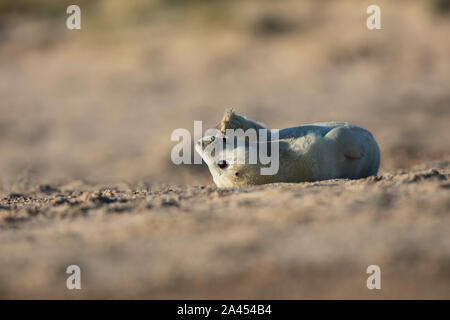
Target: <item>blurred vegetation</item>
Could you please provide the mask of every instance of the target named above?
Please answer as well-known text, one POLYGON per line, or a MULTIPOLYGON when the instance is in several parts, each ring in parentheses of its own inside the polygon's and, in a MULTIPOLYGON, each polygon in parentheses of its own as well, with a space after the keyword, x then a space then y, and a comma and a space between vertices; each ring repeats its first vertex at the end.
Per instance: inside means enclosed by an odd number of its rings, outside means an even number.
MULTIPOLYGON (((211 9, 208 13, 214 16, 213 10, 228 8, 240 1, 234 0, 128 0, 79 0, 75 1, 71 0, 0 0, 0 17, 46 18, 58 17, 70 4, 78 4, 83 10, 83 14, 100 17, 105 19, 113 20, 117 23, 130 22, 134 22, 138 23, 163 10, 175 10, 198 9, 206 10, 211 9)), ((450 0, 424 0, 435 13, 444 14, 450 14, 450 0)), ((274 22, 269 19, 262 24, 262 28, 266 27, 272 30, 289 28, 289 26, 281 25, 276 21, 274 22)), ((257 0, 260 1, 268 1, 266 0, 257 0)))
MULTIPOLYGON (((72 4, 78 4, 82 9, 82 14, 86 16, 95 17, 95 24, 109 27, 114 26, 142 24, 156 18, 168 19, 168 11, 176 11, 179 19, 182 15, 187 19, 194 19, 198 22, 217 23, 225 17, 229 19, 235 4, 242 4, 242 1, 234 0, 94 0, 38 0, 0 0, 0 17, 4 23, 7 18, 61 19, 66 16, 60 13, 65 12, 67 7, 72 4)), ((273 34, 290 30, 297 26, 275 19, 270 15, 262 19, 257 27, 262 33, 273 34)), ((433 13, 444 15, 450 14, 450 0, 422 0, 425 11, 428 7, 433 13)), ((246 2, 263 2, 271 0, 246 0, 246 2)))
POLYGON ((121 13, 126 15, 131 13, 137 16, 144 14, 151 14, 153 10, 168 8, 176 9, 197 6, 206 6, 227 5, 236 1, 232 0, 223 1, 225 0, 132 0, 128 1, 118 0, 79 0, 75 1, 71 0, 0 0, 0 16, 18 15, 22 16, 45 17, 57 16, 70 5, 75 4, 83 8, 93 9, 99 14, 103 14, 105 10, 110 12, 121 13))
POLYGON ((130 0, 75 0, 0 0, 0 28, 7 23, 22 19, 49 20, 60 20, 66 18, 66 10, 69 5, 74 4, 80 6, 84 19, 90 16, 89 23, 91 27, 112 28, 126 26, 130 27, 147 23, 155 20, 188 19, 192 22, 210 26, 219 24, 230 23, 231 13, 234 7, 240 1, 234 0, 130 0))
POLYGON ((431 3, 433 3, 433 7, 436 12, 444 14, 450 14, 450 0, 435 0, 431 3))
MULTIPOLYGON (((44 17, 50 17, 58 15, 62 12, 61 11, 65 12, 65 10, 69 5, 74 4, 74 1, 69 1, 61 0, 63 1, 49 0, 41 0, 37 1, 33 0, 2 0, 0 3, 0 16, 21 16, 44 17)), ((75 2, 81 6, 85 7, 89 6, 90 7, 96 3, 93 1, 83 0, 79 0, 75 2)))

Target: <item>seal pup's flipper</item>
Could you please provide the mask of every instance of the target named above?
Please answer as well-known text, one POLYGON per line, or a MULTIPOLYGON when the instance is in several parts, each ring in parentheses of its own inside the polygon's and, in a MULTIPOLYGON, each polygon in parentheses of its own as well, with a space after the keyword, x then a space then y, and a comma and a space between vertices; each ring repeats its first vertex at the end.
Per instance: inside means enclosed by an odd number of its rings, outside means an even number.
POLYGON ((365 146, 366 141, 368 137, 366 131, 359 128, 355 126, 350 127, 348 125, 340 127, 331 130, 325 137, 335 141, 339 147, 339 151, 349 160, 353 160, 360 159, 364 157, 366 153, 365 146))
POLYGON ((224 133, 225 133, 227 129, 231 129, 235 130, 237 129, 241 129, 245 131, 251 128, 256 130, 263 129, 268 129, 264 125, 255 121, 250 120, 243 116, 236 114, 232 108, 227 108, 225 113, 219 125, 218 124, 218 129, 224 133))

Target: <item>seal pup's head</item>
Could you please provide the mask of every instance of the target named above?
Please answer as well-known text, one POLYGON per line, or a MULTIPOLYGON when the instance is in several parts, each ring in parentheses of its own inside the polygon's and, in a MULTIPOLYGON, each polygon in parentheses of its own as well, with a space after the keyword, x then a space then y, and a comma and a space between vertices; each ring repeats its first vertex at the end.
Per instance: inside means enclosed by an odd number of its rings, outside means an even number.
POLYGON ((279 166, 278 147, 278 143, 277 139, 273 139, 272 132, 262 124, 235 113, 233 109, 229 108, 225 112, 224 116, 218 126, 196 142, 195 149, 200 155, 207 165, 217 186, 226 187, 263 184, 272 182, 276 179, 275 175, 278 171, 279 166), (261 165, 260 156, 267 153, 269 150, 270 156, 265 158, 265 165, 261 165), (276 152, 272 154, 272 143, 276 141, 276 152))
POLYGON ((197 141, 195 145, 195 149, 200 155, 207 165, 213 177, 214 182, 219 187, 227 187, 262 184, 264 177, 260 175, 260 167, 257 161, 250 162, 250 155, 252 150, 257 152, 257 145, 247 140, 241 140, 236 137, 227 136, 220 132, 216 133, 218 134, 205 136, 197 141))
MULTIPOLYGON (((252 185, 256 185, 275 182, 277 176, 273 175, 267 175, 261 174, 263 167, 267 169, 267 166, 262 166, 259 157, 259 153, 262 143, 258 142, 240 139, 235 136, 229 136, 217 131, 216 135, 208 135, 198 140, 195 145, 195 149, 200 155, 207 165, 213 177, 215 184, 219 187, 228 187, 252 185)), ((266 147, 270 150, 270 143, 265 141, 266 147)))

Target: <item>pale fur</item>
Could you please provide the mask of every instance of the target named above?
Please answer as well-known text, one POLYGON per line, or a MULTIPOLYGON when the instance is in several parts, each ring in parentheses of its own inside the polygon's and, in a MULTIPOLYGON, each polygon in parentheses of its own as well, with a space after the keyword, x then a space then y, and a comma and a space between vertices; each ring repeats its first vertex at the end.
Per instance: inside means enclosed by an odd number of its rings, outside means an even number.
MULTIPOLYGON (((253 185, 280 182, 297 182, 322 180, 342 178, 353 179, 362 178, 377 174, 380 163, 380 154, 378 146, 370 132, 357 126, 344 122, 322 122, 279 130, 279 171, 274 175, 260 175, 261 164, 238 164, 236 160, 236 152, 243 152, 248 160, 248 151, 252 148, 259 148, 261 142, 255 141, 246 141, 244 146, 236 146, 231 150, 224 149, 216 158, 225 160, 230 164, 226 169, 220 169, 215 161, 204 152, 204 148, 211 144, 223 143, 222 141, 212 136, 204 137, 197 142, 196 149, 208 166, 217 186, 226 187, 253 185)), ((235 113, 231 108, 225 114, 220 124, 220 129, 224 134, 227 129, 241 129, 246 130, 250 128, 259 129, 265 128, 262 124, 248 119, 235 113)))

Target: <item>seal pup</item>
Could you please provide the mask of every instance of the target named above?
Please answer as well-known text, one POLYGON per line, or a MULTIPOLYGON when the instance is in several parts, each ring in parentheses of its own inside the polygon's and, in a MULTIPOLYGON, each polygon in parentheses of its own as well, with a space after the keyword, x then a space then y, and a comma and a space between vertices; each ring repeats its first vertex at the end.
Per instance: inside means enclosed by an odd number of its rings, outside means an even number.
POLYGON ((377 144, 371 133, 364 129, 346 122, 321 122, 283 129, 278 131, 268 129, 262 124, 235 113, 233 109, 227 109, 218 127, 220 130, 214 135, 205 136, 196 142, 195 148, 207 165, 213 177, 215 184, 219 187, 226 187, 256 185, 280 182, 296 182, 315 181, 333 179, 356 179, 363 178, 377 174, 380 163, 380 152, 377 144), (270 152, 278 151, 277 155, 278 167, 274 174, 267 174, 261 173, 265 166, 259 161, 252 163, 248 160, 252 151, 259 155, 262 147, 270 152), (245 133, 250 129, 256 129, 256 139, 249 139, 245 133), (267 141, 263 139, 260 133, 267 129, 267 141), (238 130, 239 134, 227 134, 231 131, 238 130), (244 164, 238 157, 245 158, 244 164), (272 146, 276 143, 277 150, 272 146))

